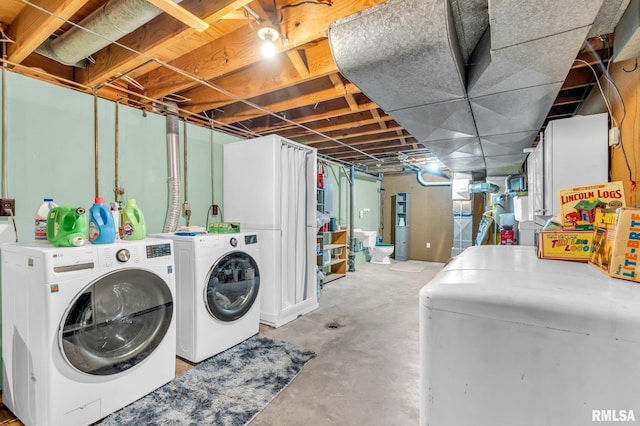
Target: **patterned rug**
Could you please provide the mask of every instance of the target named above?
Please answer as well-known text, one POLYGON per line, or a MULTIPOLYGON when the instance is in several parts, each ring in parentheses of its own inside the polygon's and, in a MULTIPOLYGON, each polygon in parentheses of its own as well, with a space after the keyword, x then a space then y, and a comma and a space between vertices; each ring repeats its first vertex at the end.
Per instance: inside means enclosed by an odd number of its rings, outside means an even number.
POLYGON ((308 361, 315 357, 315 353, 301 349, 288 343, 260 336, 254 336, 244 342, 197 365, 185 374, 137 401, 105 418, 98 426, 143 425, 207 425, 240 426, 248 423, 299 374, 308 361))

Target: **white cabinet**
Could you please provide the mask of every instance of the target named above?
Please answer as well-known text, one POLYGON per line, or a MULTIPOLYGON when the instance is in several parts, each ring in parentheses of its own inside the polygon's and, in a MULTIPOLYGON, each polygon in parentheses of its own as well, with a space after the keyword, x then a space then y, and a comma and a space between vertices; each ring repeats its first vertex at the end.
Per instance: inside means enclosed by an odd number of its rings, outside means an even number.
POLYGON ((596 184, 608 181, 608 115, 604 113, 586 116, 578 116, 566 119, 553 120, 548 123, 543 139, 536 148, 529 155, 528 162, 529 194, 534 216, 551 217, 559 211, 558 189, 562 188, 596 184))

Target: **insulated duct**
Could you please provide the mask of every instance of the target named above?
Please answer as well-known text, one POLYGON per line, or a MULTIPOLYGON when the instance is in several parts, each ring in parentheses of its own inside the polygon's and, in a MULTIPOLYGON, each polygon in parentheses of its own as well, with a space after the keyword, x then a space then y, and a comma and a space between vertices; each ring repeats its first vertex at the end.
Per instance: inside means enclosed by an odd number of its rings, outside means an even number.
MULTIPOLYGON (((78 25, 89 30, 87 31, 77 27, 73 27, 55 39, 49 39, 36 49, 36 52, 55 61, 68 65, 86 67, 86 58, 115 41, 143 25, 162 13, 162 10, 153 5, 146 0, 111 0, 99 9, 81 21, 78 25)), ((176 4, 182 0, 174 0, 176 4)))
POLYGON ((166 122, 168 161, 168 209, 163 232, 174 232, 176 231, 180 215, 180 186, 179 141, 179 121, 177 105, 174 103, 168 103, 171 105, 167 111, 166 122))
MULTIPOLYGON (((331 24, 328 35, 333 55, 341 73, 398 122, 454 172, 504 175, 520 173, 526 155, 522 150, 532 145, 595 19, 605 8, 603 0, 544 0, 532 2, 528 0, 493 1, 481 0, 392 0, 331 24)), ((618 0, 608 7, 620 6, 618 0)))
MULTIPOLYGON (((416 174, 417 180, 420 185, 424 187, 441 186, 451 186, 451 180, 445 181, 425 181, 424 178, 424 172, 421 168, 420 170, 416 170, 416 174)), ((450 178, 451 177, 442 175, 442 177, 447 177, 450 179, 450 178)))

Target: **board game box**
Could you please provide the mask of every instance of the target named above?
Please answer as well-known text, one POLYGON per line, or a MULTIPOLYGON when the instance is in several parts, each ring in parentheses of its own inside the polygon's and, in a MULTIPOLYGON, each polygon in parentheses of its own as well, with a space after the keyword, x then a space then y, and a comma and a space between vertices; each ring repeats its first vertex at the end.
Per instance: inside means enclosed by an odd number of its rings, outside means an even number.
POLYGON ((570 231, 556 230, 554 231, 540 231, 538 238, 537 254, 538 258, 547 259, 566 260, 586 262, 589 260, 592 245, 593 231, 570 231))
POLYGON ((640 268, 638 263, 640 252, 640 208, 627 207, 616 209, 597 209, 594 226, 592 249, 589 263, 604 272, 613 277, 637 282, 640 281, 640 268))
POLYGON ((625 200, 622 182, 618 181, 588 186, 584 186, 568 188, 562 188, 558 190, 560 210, 560 218, 563 229, 568 230, 593 230, 593 226, 597 209, 613 209, 621 207, 625 207, 625 200))

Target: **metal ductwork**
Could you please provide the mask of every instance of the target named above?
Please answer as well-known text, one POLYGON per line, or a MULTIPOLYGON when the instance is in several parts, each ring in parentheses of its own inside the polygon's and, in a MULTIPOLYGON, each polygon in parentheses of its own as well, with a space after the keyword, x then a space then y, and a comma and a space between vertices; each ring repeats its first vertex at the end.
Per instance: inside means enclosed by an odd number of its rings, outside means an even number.
POLYGON ((178 109, 176 103, 170 103, 171 107, 167 110, 166 121, 167 144, 168 160, 168 209, 163 232, 176 232, 181 210, 180 179, 180 165, 179 156, 180 152, 179 143, 179 124, 178 109))
MULTIPOLYGON (((37 48, 36 52, 58 62, 68 65, 86 67, 86 58, 115 41, 143 25, 162 13, 162 10, 151 4, 146 0, 112 0, 80 22, 79 26, 87 29, 87 31, 74 26, 58 37, 47 41, 37 48)), ((182 0, 174 0, 176 4, 182 0)))
POLYGON ((522 149, 531 147, 582 45, 594 26, 604 33, 612 31, 628 0, 542 0, 538 1, 522 0, 498 1, 476 0, 391 0, 387 2, 336 22, 329 28, 329 39, 333 55, 341 73, 398 122, 454 172, 505 175, 520 173, 526 155, 522 149))

